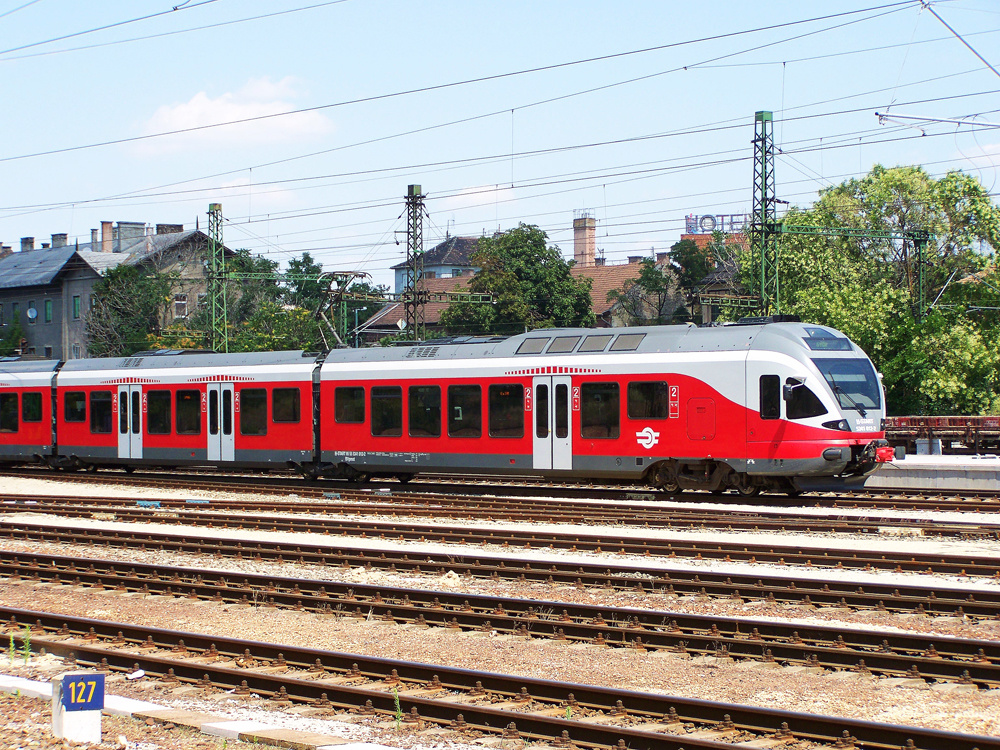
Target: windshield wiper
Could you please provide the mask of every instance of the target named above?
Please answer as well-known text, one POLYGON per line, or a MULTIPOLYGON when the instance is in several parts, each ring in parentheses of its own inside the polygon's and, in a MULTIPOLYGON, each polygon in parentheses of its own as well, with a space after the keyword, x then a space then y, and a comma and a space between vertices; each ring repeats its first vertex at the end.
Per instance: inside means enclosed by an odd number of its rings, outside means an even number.
POLYGON ((835 393, 842 394, 860 414, 863 418, 867 416, 866 410, 853 399, 836 381, 832 373, 830 373, 829 376, 830 382, 835 393))

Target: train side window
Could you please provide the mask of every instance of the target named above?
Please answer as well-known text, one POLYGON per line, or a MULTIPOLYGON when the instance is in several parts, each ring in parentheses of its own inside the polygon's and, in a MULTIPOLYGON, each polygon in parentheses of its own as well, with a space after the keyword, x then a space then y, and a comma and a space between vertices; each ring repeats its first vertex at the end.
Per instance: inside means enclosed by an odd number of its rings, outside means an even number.
POLYGON ((541 438, 547 438, 549 434, 549 390, 548 385, 540 384, 535 387, 535 400, 534 405, 536 432, 536 437, 541 438))
POLYGON ((232 391, 227 389, 222 392, 222 430, 224 435, 232 435, 232 391))
POLYGON ((515 353, 518 354, 536 354, 541 353, 545 346, 550 340, 549 338, 528 338, 521 343, 515 353))
POLYGON ((165 435, 171 433, 171 394, 169 390, 150 390, 147 395, 147 433, 154 435, 165 435))
POLYGON ((176 403, 175 426, 177 435, 197 435, 201 433, 201 409, 200 390, 178 390, 176 396, 176 403))
POLYGON ((371 434, 375 436, 398 437, 402 435, 402 388, 398 386, 380 386, 371 388, 371 434))
POLYGON ((22 395, 22 420, 25 422, 38 422, 42 421, 42 394, 38 392, 27 392, 22 395))
POLYGON ((581 336, 564 336, 554 338, 551 345, 548 348, 547 353, 551 354, 572 352, 581 339, 581 336))
POLYGON ((111 391, 94 391, 90 393, 90 429, 91 433, 100 434, 110 434, 113 430, 112 405, 112 395, 111 391))
POLYGON ((587 352, 599 352, 603 351, 613 336, 601 334, 599 335, 591 335, 586 337, 578 352, 582 353, 587 352))
POLYGON ((335 402, 334 415, 336 423, 363 423, 365 419, 365 395, 363 387, 336 387, 335 392, 335 402))
POLYGON ((490 437, 509 438, 520 438, 524 436, 524 387, 519 384, 499 384, 489 386, 488 396, 489 418, 489 433, 490 437))
POLYGON ((786 407, 786 414, 788 419, 802 419, 824 415, 828 411, 812 390, 795 378, 787 378, 786 386, 790 391, 786 407))
POLYGON ((410 386, 409 391, 409 435, 415 437, 441 437, 441 392, 439 386, 410 386))
POLYGON ((64 400, 64 418, 66 422, 86 422, 86 394, 82 391, 70 391, 65 393, 64 400))
POLYGON ((584 383, 581 387, 581 436, 585 438, 618 438, 620 433, 620 406, 619 385, 615 383, 584 383))
POLYGON ((666 381, 652 381, 650 382, 629 382, 627 393, 627 411, 629 419, 666 419, 668 415, 668 389, 666 381))
POLYGON ((479 438, 482 434, 482 394, 480 385, 454 385, 448 387, 448 434, 452 437, 464 437, 479 438))
POLYGON ((217 390, 211 390, 208 394, 208 409, 209 431, 210 436, 219 434, 219 394, 217 390))
POLYGON ((780 387, 780 377, 776 375, 762 375, 759 380, 760 402, 760 416, 762 420, 780 419, 781 396, 780 387))
POLYGON ((267 434, 267 390, 262 388, 253 388, 251 389, 243 389, 240 393, 239 407, 240 411, 240 435, 263 436, 267 434))
POLYGON ((0 432, 5 433, 13 433, 19 431, 18 406, 18 393, 5 393, 0 395, 0 432))
POLYGON ((300 392, 298 388, 274 388, 272 396, 273 422, 298 423, 301 417, 300 392))

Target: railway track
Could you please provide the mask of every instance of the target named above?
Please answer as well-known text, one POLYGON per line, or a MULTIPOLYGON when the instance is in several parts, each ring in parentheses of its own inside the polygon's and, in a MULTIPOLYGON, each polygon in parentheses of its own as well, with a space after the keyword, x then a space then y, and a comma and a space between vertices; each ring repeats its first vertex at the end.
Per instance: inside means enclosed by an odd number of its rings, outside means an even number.
MULTIPOLYGON (((1000 490, 993 492, 981 490, 971 493, 922 492, 904 488, 889 490, 862 490, 848 494, 812 493, 796 498, 765 494, 750 499, 731 494, 720 495, 701 492, 684 492, 672 496, 650 487, 638 486, 630 487, 552 483, 506 478, 477 478, 419 477, 406 484, 394 481, 377 480, 364 484, 336 480, 308 481, 287 472, 275 476, 249 476, 210 472, 192 472, 184 477, 171 473, 146 472, 130 474, 115 472, 74 473, 57 472, 41 468, 21 468, 0 470, 0 476, 28 477, 62 482, 97 483, 118 486, 141 486, 168 489, 219 491, 255 494, 294 494, 304 497, 322 498, 329 493, 339 493, 346 497, 371 497, 371 492, 388 491, 397 496, 428 495, 436 497, 452 495, 460 503, 472 498, 478 502, 491 495, 500 495, 506 498, 536 498, 540 494, 563 501, 584 500, 603 500, 621 504, 638 501, 675 499, 692 502, 751 504, 766 507, 784 507, 789 505, 831 509, 864 509, 969 512, 1000 512, 1000 490)), ((532 506, 534 500, 520 504, 526 509, 532 506)))
MULTIPOLYGON (((297 500, 214 499, 197 505, 219 511, 260 514, 290 513, 294 514, 351 515, 367 514, 480 521, 500 518, 507 522, 557 523, 575 525, 611 525, 632 524, 654 529, 724 529, 728 531, 768 531, 876 535, 891 529, 914 532, 927 536, 1000 539, 1000 523, 989 523, 979 520, 941 522, 933 518, 914 519, 889 516, 828 517, 789 512, 763 512, 692 507, 621 506, 608 504, 576 503, 569 507, 562 501, 524 501, 409 493, 398 495, 381 492, 326 492, 320 500, 297 500)), ((0 505, 31 506, 55 513, 72 514, 80 504, 110 508, 135 507, 135 502, 113 497, 87 497, 85 501, 68 500, 65 496, 1 494, 0 505)), ((144 507, 190 511, 195 501, 176 498, 144 501, 144 507)))
POLYGON ((925 637, 885 631, 781 623, 770 620, 691 615, 677 612, 589 605, 294 578, 287 578, 155 564, 127 564, 99 559, 0 551, 0 576, 7 579, 81 587, 124 594, 206 600, 225 604, 274 607, 401 624, 559 640, 607 647, 657 651, 686 657, 764 661, 820 670, 846 670, 895 678, 945 680, 991 688, 1000 686, 1000 642, 987 640, 946 638, 931 642, 925 637))
POLYGON ((905 614, 982 618, 1000 618, 1000 590, 938 587, 930 584, 899 585, 797 576, 790 572, 780 575, 755 575, 686 569, 657 561, 648 565, 552 561, 482 554, 422 552, 388 548, 366 549, 341 546, 286 543, 146 531, 53 528, 20 520, 16 524, 0 520, 0 535, 13 540, 210 555, 239 560, 267 561, 383 570, 392 573, 442 575, 451 572, 467 577, 569 586, 578 588, 597 587, 665 595, 760 601, 805 607, 824 606, 905 614))
POLYGON ((419 728, 431 723, 469 736, 487 733, 507 738, 549 742, 559 747, 632 748, 654 750, 720 749, 753 743, 760 748, 802 741, 823 747, 916 748, 923 750, 999 750, 1000 739, 806 714, 469 670, 174 631, 19 609, 0 607, 0 618, 7 621, 5 633, 19 643, 29 633, 31 646, 63 657, 76 666, 88 666, 120 674, 138 669, 167 682, 269 697, 278 705, 306 704, 323 711, 398 718, 399 724, 419 728))
MULTIPOLYGON (((91 518, 136 523, 183 524, 203 527, 308 533, 446 544, 491 545, 528 550, 541 548, 675 558, 687 557, 702 561, 707 559, 800 566, 872 571, 877 570, 1000 578, 1000 562, 995 557, 883 551, 838 550, 824 547, 641 537, 630 534, 595 534, 466 526, 449 527, 441 524, 370 521, 358 519, 302 517, 283 515, 242 517, 212 510, 162 509, 158 501, 137 501, 133 507, 110 507, 99 503, 92 505, 87 501, 37 506, 28 501, 21 503, 13 502, 0 505, 0 512, 37 511, 39 507, 68 517, 91 518)), ((186 508, 207 506, 188 504, 186 508)))

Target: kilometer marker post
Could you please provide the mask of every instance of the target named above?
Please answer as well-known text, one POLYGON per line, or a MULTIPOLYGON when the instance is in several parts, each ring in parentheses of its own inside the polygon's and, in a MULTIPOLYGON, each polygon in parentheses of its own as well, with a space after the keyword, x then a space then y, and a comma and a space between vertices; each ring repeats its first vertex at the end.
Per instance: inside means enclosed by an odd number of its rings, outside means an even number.
POLYGON ((105 677, 103 673, 90 672, 67 673, 52 679, 52 728, 54 737, 66 739, 72 742, 99 744, 101 740, 101 724, 105 693, 105 677))

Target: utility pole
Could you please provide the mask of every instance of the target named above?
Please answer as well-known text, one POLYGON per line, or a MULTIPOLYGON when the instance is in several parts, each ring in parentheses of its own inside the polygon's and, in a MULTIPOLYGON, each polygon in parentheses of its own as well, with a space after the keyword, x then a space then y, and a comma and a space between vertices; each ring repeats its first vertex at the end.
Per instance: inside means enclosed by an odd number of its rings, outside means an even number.
POLYGON ((228 333, 225 255, 222 225, 222 208, 220 203, 211 203, 208 209, 208 253, 209 259, 208 294, 210 309, 210 346, 213 351, 228 353, 228 333))
POLYGON ((422 280, 424 257, 423 251, 422 220, 424 212, 424 195, 421 191, 421 186, 410 184, 406 194, 407 219, 407 249, 404 290, 403 294, 404 316, 407 331, 414 340, 419 341, 425 339, 425 304, 427 295, 426 290, 418 290, 418 284, 422 280))
POLYGON ((761 314, 780 313, 777 241, 779 233, 777 222, 774 158, 773 115, 772 111, 756 111, 755 116, 753 210, 749 231, 752 257, 760 261, 759 292, 761 314))

